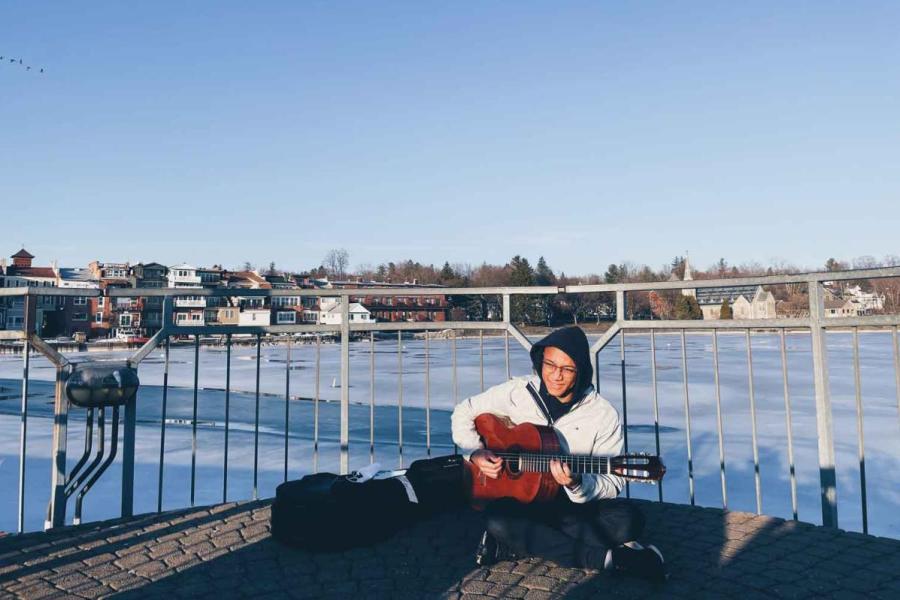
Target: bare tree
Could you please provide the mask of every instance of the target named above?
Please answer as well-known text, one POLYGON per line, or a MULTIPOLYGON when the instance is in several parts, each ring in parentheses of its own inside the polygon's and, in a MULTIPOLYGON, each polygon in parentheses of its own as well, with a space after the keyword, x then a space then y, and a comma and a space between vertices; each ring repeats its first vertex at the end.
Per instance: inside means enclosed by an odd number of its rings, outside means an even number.
POLYGON ((349 264, 349 254, 346 249, 330 249, 323 260, 323 265, 331 276, 338 279, 343 279, 346 275, 347 268, 349 264))

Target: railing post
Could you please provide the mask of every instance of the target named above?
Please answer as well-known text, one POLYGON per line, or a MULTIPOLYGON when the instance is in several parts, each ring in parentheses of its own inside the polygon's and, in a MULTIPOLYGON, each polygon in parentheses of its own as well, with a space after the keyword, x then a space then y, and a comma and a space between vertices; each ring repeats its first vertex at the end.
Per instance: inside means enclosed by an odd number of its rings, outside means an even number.
POLYGON ((511 311, 510 294, 503 294, 502 300, 503 314, 503 321, 507 327, 504 333, 504 345, 505 363, 507 379, 511 379, 511 369, 509 351, 509 326, 511 322, 511 311))
MULTIPOLYGON (((627 394, 625 347, 625 336, 626 332, 623 328, 619 333, 620 337, 620 362, 621 384, 622 412, 622 426, 624 445, 624 450, 627 454, 629 450, 628 427, 627 394)), ((616 319, 619 326, 625 321, 626 309, 625 291, 621 290, 616 290, 616 319)), ((630 498, 630 482, 626 481, 625 486, 625 492, 626 498, 630 498)))
POLYGON ((30 337, 29 304, 30 296, 25 296, 23 301, 24 309, 24 329, 25 337, 23 341, 23 372, 21 394, 21 410, 20 443, 18 481, 18 514, 17 533, 24 533, 25 487, 27 442, 27 430, 29 383, 30 358, 31 348, 30 337))
POLYGON ((341 300, 341 322, 340 326, 341 340, 341 393, 340 416, 340 470, 341 474, 349 473, 349 372, 350 368, 349 347, 350 335, 349 312, 350 297, 345 295, 341 300))
POLYGON ((64 526, 67 497, 65 493, 66 473, 66 452, 68 401, 64 392, 64 373, 62 365, 57 365, 57 371, 54 406, 54 421, 52 438, 51 487, 51 495, 48 518, 45 524, 45 529, 64 526))
MULTIPOLYGON (((122 453, 122 480, 121 503, 121 516, 126 517, 133 516, 134 478, 134 469, 136 422, 136 411, 137 393, 125 403, 124 410, 123 444, 122 453)), ((128 364, 136 369, 137 365, 128 364)))
POLYGON ((616 320, 620 322, 626 320, 626 303, 625 294, 624 290, 616 290, 616 320))
POLYGON ((820 488, 822 507, 822 521, 824 526, 838 528, 835 461, 831 402, 828 376, 826 336, 824 325, 824 297, 823 290, 819 282, 813 280, 808 282, 814 382, 819 463, 820 467, 820 488))

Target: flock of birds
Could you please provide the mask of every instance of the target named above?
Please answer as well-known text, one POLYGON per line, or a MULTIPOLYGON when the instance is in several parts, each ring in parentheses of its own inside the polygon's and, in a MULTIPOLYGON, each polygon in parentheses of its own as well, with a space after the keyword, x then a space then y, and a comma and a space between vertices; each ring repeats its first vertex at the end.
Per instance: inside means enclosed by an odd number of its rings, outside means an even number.
MULTIPOLYGON (((23 67, 27 71, 31 71, 33 66, 24 64, 23 59, 9 58, 10 57, 0 56, 0 64, 12 64, 16 66, 23 67)), ((44 67, 35 67, 34 70, 40 73, 44 73, 44 67)))

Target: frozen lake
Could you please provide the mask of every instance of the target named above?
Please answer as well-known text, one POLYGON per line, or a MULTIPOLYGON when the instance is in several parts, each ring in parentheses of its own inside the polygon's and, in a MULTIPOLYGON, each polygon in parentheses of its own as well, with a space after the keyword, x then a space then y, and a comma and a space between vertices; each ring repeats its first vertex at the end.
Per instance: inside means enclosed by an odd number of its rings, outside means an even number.
MULTIPOLYGON (((316 346, 294 344, 288 366, 285 346, 262 346, 260 389, 259 496, 271 496, 284 475, 285 381, 289 366, 291 394, 288 446, 288 477, 338 468, 339 396, 339 345, 322 343, 319 397, 319 452, 313 453, 316 346)), ((869 532, 900 538, 900 423, 890 334, 886 332, 860 333, 869 532)), ((397 445, 400 422, 398 400, 402 390, 403 465, 426 455, 424 340, 393 340, 375 342, 375 459, 390 468, 401 464, 397 445)), ((755 333, 752 338, 763 513, 790 518, 792 513, 779 336, 755 333)), ((724 427, 728 507, 737 510, 756 511, 745 336, 741 334, 719 334, 720 377, 724 427)), ((834 419, 839 524, 843 529, 862 530, 851 334, 828 335, 829 363, 834 419)), ((696 503, 715 507, 722 505, 711 335, 687 335, 687 356, 696 503)), ((800 520, 821 523, 810 337, 806 334, 789 334, 786 342, 800 520)), ((200 353, 196 504, 223 501, 225 348, 203 347, 200 353)), ((657 334, 657 373, 662 455, 669 469, 662 489, 665 501, 689 502, 680 336, 657 334)), ((454 394, 451 342, 430 340, 431 455, 452 454, 448 413, 456 401, 481 391, 478 338, 457 340, 457 386, 454 394)), ((54 370, 45 359, 32 357, 26 471, 26 529, 41 529, 49 493, 50 443, 54 370)), ((255 348, 244 346, 232 350, 228 478, 228 500, 252 497, 255 348)), ((136 456, 135 513, 156 510, 159 460, 163 359, 161 348, 141 363, 136 456)), ((0 530, 15 531, 16 518, 22 358, 2 355, 0 371, 0 530)), ((654 451, 649 335, 627 335, 628 440, 631 451, 654 451)), ((351 343, 351 468, 369 464, 370 343, 351 343)), ((190 504, 191 424, 169 423, 166 428, 163 508, 177 508, 190 504)), ((171 351, 167 418, 191 419, 194 347, 178 346, 171 351)), ((85 521, 118 516, 121 466, 119 458, 85 499, 85 521)), ((600 392, 622 411, 618 341, 600 353, 600 392)), ((484 338, 484 386, 490 386, 507 379, 502 338, 484 338)), ((67 455, 70 470, 85 444, 83 412, 71 409, 67 455)), ((531 372, 527 352, 510 338, 511 371, 514 376, 531 372)), ((657 487, 635 484, 629 487, 633 497, 657 499, 657 487)), ((125 358, 126 353, 91 353, 71 359, 125 358)), ((71 519, 74 501, 69 502, 67 518, 71 519)))

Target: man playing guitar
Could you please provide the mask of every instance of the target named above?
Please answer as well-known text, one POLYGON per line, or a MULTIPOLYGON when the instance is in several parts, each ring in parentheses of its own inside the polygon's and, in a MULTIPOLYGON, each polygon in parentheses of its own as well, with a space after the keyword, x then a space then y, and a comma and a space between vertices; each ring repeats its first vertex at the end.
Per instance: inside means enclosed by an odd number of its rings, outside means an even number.
MULTIPOLYGON (((509 497, 493 501, 486 506, 486 528, 476 558, 480 566, 513 556, 542 556, 563 566, 615 570, 658 582, 666 579, 663 556, 655 546, 643 546, 636 541, 644 529, 644 516, 632 502, 616 498, 624 485, 623 478, 611 473, 574 473, 565 460, 549 460, 549 469, 560 490, 549 502, 525 504, 509 497)), ((620 455, 623 449, 623 435, 617 411, 592 385, 593 372, 587 338, 579 327, 565 327, 554 332, 532 346, 531 355, 536 375, 516 378, 467 399, 456 406, 452 415, 452 436, 461 453, 476 467, 480 477, 494 479, 510 475, 512 467, 484 444, 475 424, 477 416, 487 413, 516 425, 527 423, 552 427, 565 454, 604 457, 620 455)))

